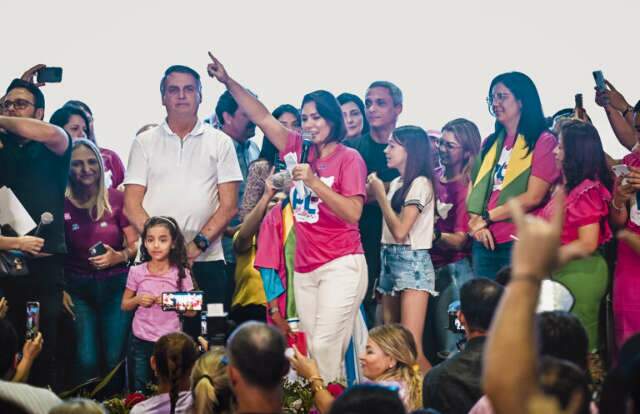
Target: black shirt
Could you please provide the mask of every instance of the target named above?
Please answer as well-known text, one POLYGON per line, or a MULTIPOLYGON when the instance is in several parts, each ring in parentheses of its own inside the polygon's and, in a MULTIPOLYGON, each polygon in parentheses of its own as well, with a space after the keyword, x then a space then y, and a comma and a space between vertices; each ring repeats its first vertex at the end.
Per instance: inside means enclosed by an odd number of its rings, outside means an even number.
POLYGON ((66 254, 66 249, 64 229, 64 201, 70 165, 71 153, 71 138, 67 137, 69 141, 68 147, 64 154, 58 155, 47 148, 44 144, 34 141, 20 142, 13 137, 2 136, 2 140, 4 147, 0 149, 0 182, 10 188, 35 222, 39 223, 42 213, 49 212, 53 215, 54 219, 51 224, 41 227, 39 237, 46 239, 42 252, 66 254))
POLYGON ((423 400, 424 408, 432 408, 446 414, 467 414, 483 394, 481 383, 483 351, 486 337, 482 336, 469 340, 464 349, 459 353, 444 361, 430 370, 425 377, 423 385, 423 400))
MULTIPOLYGON (((382 233, 382 211, 376 201, 365 203, 359 223, 363 246, 367 260, 369 271, 370 279, 378 277, 380 272, 379 256, 382 233)), ((382 181, 389 182, 400 175, 396 169, 388 168, 386 158, 384 151, 387 147, 387 143, 381 144, 374 141, 369 133, 359 137, 343 141, 345 145, 357 150, 365 161, 367 169, 367 174, 375 172, 382 181)))

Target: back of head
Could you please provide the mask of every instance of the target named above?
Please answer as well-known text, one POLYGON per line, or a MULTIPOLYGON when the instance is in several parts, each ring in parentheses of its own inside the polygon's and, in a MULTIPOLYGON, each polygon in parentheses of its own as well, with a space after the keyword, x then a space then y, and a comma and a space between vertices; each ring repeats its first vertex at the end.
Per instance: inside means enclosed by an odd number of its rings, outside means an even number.
POLYGON ((81 398, 76 398, 67 400, 53 408, 49 412, 49 414, 105 414, 106 412, 104 408, 99 404, 92 400, 81 398))
POLYGON ((329 414, 404 414, 406 411, 397 391, 383 386, 372 384, 357 385, 348 389, 333 402, 329 414))
POLYGON ((156 343, 153 354, 155 361, 157 374, 160 380, 168 382, 170 386, 171 413, 173 413, 178 399, 179 391, 179 383, 184 380, 189 378, 192 369, 198 357, 198 352, 195 342, 187 335, 181 332, 176 332, 162 336, 156 343))
POLYGON ((206 413, 210 412, 223 413, 229 411, 231 400, 231 392, 228 374, 223 360, 225 351, 223 347, 214 347, 204 354, 196 361, 191 374, 191 387, 193 395, 195 414, 206 413))
POLYGON ((460 290, 460 309, 468 325, 469 329, 479 331, 486 331, 488 330, 502 295, 504 288, 492 280, 484 278, 475 278, 463 284, 460 290))
POLYGON ((7 94, 12 90, 18 88, 25 89, 33 95, 34 99, 34 107, 37 109, 45 109, 45 99, 43 94, 39 87, 30 82, 20 79, 14 79, 7 88, 6 92, 7 94))
POLYGON ((246 382, 255 387, 266 390, 270 390, 279 386, 282 378, 287 372, 289 368, 289 363, 285 356, 286 343, 284 337, 278 330, 263 323, 255 322, 248 322, 243 324, 234 331, 228 341, 227 351, 230 358, 230 365, 238 370, 246 382))
POLYGON ((2 378, 11 371, 13 370, 14 366, 15 357, 18 352, 18 337, 11 323, 5 318, 0 319, 0 378, 2 378))
POLYGON ((569 312, 559 311, 550 311, 541 313, 536 316, 537 320, 539 336, 539 352, 540 354, 570 361, 584 370, 587 368, 588 340, 586 332, 578 318, 569 312))
POLYGON ((304 113, 304 106, 309 103, 313 102, 315 104, 317 113, 330 125, 331 131, 327 142, 337 141, 340 142, 346 137, 346 127, 340 106, 333 94, 325 90, 318 90, 304 95, 301 106, 304 113))
POLYGON ((588 414, 591 400, 588 384, 589 383, 587 375, 580 367, 568 361, 548 356, 541 357, 539 368, 539 383, 542 391, 545 395, 552 396, 558 400, 562 409, 566 410, 575 392, 579 392, 582 400, 578 414, 588 414))

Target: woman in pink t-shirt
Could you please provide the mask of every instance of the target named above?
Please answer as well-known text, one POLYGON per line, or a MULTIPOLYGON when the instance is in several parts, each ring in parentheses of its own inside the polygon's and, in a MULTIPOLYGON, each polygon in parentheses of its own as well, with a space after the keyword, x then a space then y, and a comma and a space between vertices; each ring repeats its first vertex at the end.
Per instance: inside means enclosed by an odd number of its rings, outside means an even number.
POLYGON ((493 278, 500 269, 510 263, 511 251, 515 229, 506 201, 511 198, 517 198, 525 211, 531 211, 541 206, 548 196, 551 186, 560 175, 554 159, 553 150, 557 144, 555 137, 546 129, 546 123, 537 89, 531 79, 523 73, 511 72, 498 75, 491 83, 487 100, 491 114, 496 117, 495 130, 483 143, 481 153, 472 171, 472 186, 467 203, 467 210, 470 215, 469 228, 474 241, 472 246, 473 268, 477 276, 493 278))
POLYGON ((292 177, 295 183, 290 192, 290 200, 295 220, 296 243, 294 289, 298 314, 303 330, 307 333, 311 352, 319 364, 321 374, 328 383, 340 377, 342 361, 356 320, 357 312, 367 290, 367 267, 363 252, 358 225, 366 195, 366 166, 358 152, 340 143, 347 134, 341 109, 335 97, 327 91, 315 91, 304 96, 302 103, 302 129, 311 136, 309 148, 298 133, 285 127, 249 92, 229 76, 223 66, 211 55, 213 63, 208 66, 208 74, 223 83, 251 120, 261 129, 290 165, 292 177))
MULTIPOLYGON (((600 304, 608 286, 608 266, 598 249, 613 237, 608 223, 609 205, 613 185, 598 132, 591 124, 576 120, 561 122, 559 136, 560 142, 556 150, 556 157, 562 170, 563 187, 567 195, 565 202, 565 219, 561 236, 561 247, 559 253, 561 267, 551 277, 567 287, 575 298, 571 312, 578 317, 587 332, 590 352, 598 351, 599 315, 600 304)), ((551 220, 557 200, 555 195, 539 214, 543 217, 551 220)))
POLYGON ((640 332, 640 274, 638 270, 640 266, 640 215, 638 200, 638 191, 640 187, 640 153, 634 152, 624 157, 623 161, 632 171, 625 177, 620 177, 615 190, 610 213, 612 224, 617 228, 626 230, 621 234, 617 250, 617 259, 613 287, 613 307, 616 345, 619 350, 626 340, 636 333, 640 332))

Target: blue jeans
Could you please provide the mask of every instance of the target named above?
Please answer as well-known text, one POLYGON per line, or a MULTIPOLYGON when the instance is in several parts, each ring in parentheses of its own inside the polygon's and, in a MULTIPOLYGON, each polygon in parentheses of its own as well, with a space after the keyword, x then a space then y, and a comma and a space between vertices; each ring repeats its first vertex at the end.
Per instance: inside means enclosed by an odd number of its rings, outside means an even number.
MULTIPOLYGON (((70 295, 74 304, 74 312, 76 316, 75 325, 77 344, 77 382, 83 382, 92 378, 105 375, 119 363, 125 357, 125 349, 131 324, 132 313, 122 311, 120 307, 128 273, 122 273, 107 278, 97 280, 93 275, 69 275, 67 279, 67 291, 70 295)), ((124 369, 121 374, 116 375, 110 385, 109 390, 115 393, 121 392, 124 386, 124 369)))
POLYGON ((127 358, 128 362, 129 375, 129 386, 131 392, 144 390, 147 384, 151 382, 153 378, 150 363, 150 358, 153 354, 155 343, 137 338, 135 335, 131 335, 129 353, 127 358))
POLYGON ((474 240, 472 246, 472 254, 473 270, 476 276, 483 277, 495 280, 497 273, 503 268, 511 264, 511 253, 513 242, 509 242, 495 245, 495 250, 492 251, 485 248, 481 243, 474 240))
POLYGON ((438 352, 455 352, 457 349, 456 344, 463 336, 463 334, 455 334, 448 329, 449 322, 448 315, 448 308, 451 303, 460 299, 460 287, 465 283, 475 277, 468 258, 464 258, 456 262, 443 266, 436 270, 436 289, 440 295, 430 299, 429 307, 433 309, 433 315, 435 324, 433 331, 438 352))

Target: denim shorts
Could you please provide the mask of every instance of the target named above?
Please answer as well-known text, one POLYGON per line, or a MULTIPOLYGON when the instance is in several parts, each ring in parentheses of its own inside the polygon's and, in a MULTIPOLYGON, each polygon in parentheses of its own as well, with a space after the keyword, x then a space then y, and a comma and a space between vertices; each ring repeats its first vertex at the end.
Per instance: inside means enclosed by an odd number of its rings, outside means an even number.
POLYGON ((380 293, 392 296, 404 290, 408 289, 426 291, 435 296, 437 295, 435 288, 435 273, 431 258, 428 250, 412 250, 410 245, 405 245, 383 244, 381 248, 381 270, 378 288, 377 289, 380 293))

